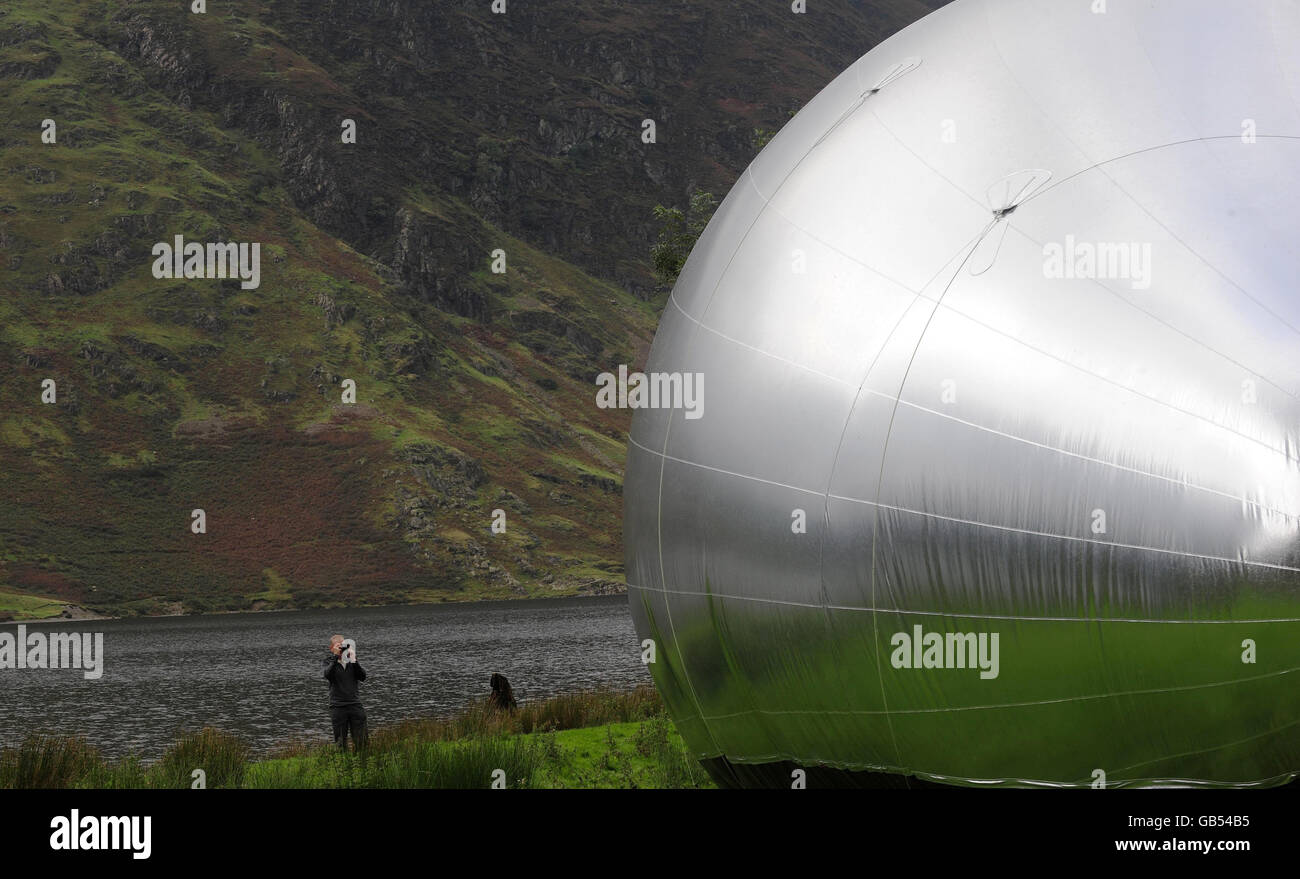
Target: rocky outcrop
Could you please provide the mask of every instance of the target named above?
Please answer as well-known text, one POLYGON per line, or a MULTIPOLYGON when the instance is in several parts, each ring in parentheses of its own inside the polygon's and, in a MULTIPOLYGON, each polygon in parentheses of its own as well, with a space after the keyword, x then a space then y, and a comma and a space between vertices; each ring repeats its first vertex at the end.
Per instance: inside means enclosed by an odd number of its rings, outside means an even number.
POLYGON ((392 266, 410 294, 443 309, 462 316, 483 319, 488 315, 488 301, 481 292, 471 287, 467 278, 472 262, 487 265, 489 253, 460 230, 412 209, 402 208, 396 213, 392 266))
POLYGON ((458 199, 484 220, 644 296, 654 289, 646 258, 657 229, 650 209, 657 203, 682 204, 695 187, 722 193, 755 154, 754 127, 780 128, 787 114, 872 44, 940 3, 906 0, 892 13, 819 10, 817 15, 795 16, 781 3, 721 11, 648 6, 619 17, 602 8, 575 9, 558 1, 510 4, 508 14, 423 0, 297 0, 268 7, 265 18, 290 65, 311 75, 275 76, 259 71, 252 45, 270 34, 233 29, 224 39, 223 54, 251 59, 247 68, 205 55, 183 3, 164 20, 138 11, 121 13, 117 49, 183 109, 201 105, 249 132, 278 157, 280 179, 298 207, 320 227, 392 266, 414 296, 452 313, 483 320, 493 312, 485 293, 458 280, 485 263, 487 252, 460 218, 435 220, 407 200, 414 185, 458 199), (358 122, 358 143, 341 144, 340 123, 346 117, 358 122), (641 141, 644 119, 656 121, 656 143, 641 141), (758 41, 736 40, 743 31, 758 41))
POLYGON ((442 507, 457 507, 475 497, 477 491, 486 481, 486 474, 481 464, 473 458, 457 450, 426 443, 412 443, 402 449, 401 455, 424 485, 433 492, 433 503, 442 507))

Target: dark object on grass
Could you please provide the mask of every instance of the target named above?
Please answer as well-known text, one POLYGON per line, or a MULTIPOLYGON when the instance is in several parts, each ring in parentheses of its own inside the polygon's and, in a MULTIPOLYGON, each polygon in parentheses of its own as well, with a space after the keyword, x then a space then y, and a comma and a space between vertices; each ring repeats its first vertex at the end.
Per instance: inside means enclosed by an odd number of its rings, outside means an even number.
POLYGON ((493 673, 490 680, 492 691, 488 701, 489 707, 507 711, 516 711, 517 703, 514 697, 512 688, 507 678, 499 673, 493 673))

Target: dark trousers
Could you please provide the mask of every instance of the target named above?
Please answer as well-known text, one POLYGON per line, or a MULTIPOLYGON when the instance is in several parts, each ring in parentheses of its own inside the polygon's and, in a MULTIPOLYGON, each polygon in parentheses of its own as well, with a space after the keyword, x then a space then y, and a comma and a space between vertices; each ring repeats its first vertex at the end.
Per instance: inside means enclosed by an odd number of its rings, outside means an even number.
POLYGON ((350 731, 353 740, 354 750, 358 750, 366 746, 368 738, 366 724, 366 712, 360 703, 348 705, 330 706, 331 717, 334 739, 342 750, 347 751, 347 738, 350 731))

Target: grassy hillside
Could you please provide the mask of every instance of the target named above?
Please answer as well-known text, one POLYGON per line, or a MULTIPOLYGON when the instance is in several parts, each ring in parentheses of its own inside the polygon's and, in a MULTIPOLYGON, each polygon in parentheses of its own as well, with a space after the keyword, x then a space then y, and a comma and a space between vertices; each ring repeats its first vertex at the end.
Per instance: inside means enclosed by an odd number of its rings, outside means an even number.
POLYGON ((593 377, 622 363, 643 363, 663 301, 648 264, 655 203, 683 205, 695 188, 724 192, 754 154, 754 129, 771 129, 870 46, 928 10, 918 0, 816 5, 807 16, 762 0, 734 4, 517 2, 495 17, 486 2, 210 0, 203 15, 174 0, 13 0, 0 9, 0 462, 0 618, 42 616, 68 603, 115 615, 578 594, 621 590, 621 480, 628 413, 595 408, 593 377), (150 248, 177 235, 199 242, 261 242, 261 286, 247 291, 235 280, 155 279, 150 248), (641 143, 641 119, 657 120, 659 143, 641 143), (205 510, 207 534, 191 533, 191 510, 205 510), (357 143, 341 142, 343 119, 356 121, 357 143), (506 251, 506 274, 490 271, 495 249, 506 251), (506 533, 491 532, 493 510, 506 512, 506 533), (356 403, 341 402, 346 379, 356 382, 356 403), (56 123, 56 143, 42 142, 45 119, 56 123), (56 401, 41 402, 44 381, 55 382, 56 401))

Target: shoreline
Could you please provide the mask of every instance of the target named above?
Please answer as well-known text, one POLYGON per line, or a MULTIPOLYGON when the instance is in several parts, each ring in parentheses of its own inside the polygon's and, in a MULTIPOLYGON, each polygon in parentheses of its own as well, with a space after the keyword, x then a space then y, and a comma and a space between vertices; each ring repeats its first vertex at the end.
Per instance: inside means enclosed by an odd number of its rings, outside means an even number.
POLYGON ((117 616, 101 614, 78 605, 63 604, 64 612, 72 611, 72 616, 57 615, 48 617, 0 619, 0 626, 35 625, 95 621, 127 621, 132 620, 219 617, 225 616, 323 611, 349 611, 440 606, 459 606, 493 604, 523 604, 533 602, 546 602, 568 599, 599 599, 626 598, 628 593, 625 586, 621 591, 606 593, 519 597, 515 598, 477 598, 392 604, 370 604, 292 608, 271 608, 207 611, 200 613, 169 613, 117 616))

